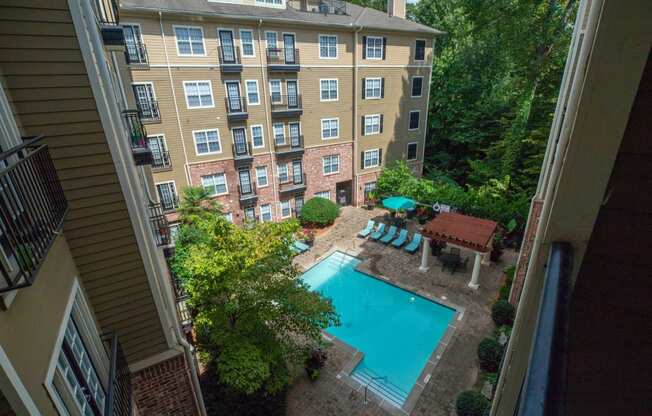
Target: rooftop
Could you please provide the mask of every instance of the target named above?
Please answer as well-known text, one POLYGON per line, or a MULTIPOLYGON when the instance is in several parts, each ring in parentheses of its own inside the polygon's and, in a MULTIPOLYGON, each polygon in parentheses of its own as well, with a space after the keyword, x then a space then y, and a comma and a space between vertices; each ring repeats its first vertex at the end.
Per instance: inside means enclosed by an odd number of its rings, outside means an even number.
POLYGON ((490 249, 489 245, 497 226, 496 222, 489 220, 464 215, 456 213, 442 213, 425 225, 424 231, 424 235, 433 239, 457 245, 474 250, 487 251, 490 249))

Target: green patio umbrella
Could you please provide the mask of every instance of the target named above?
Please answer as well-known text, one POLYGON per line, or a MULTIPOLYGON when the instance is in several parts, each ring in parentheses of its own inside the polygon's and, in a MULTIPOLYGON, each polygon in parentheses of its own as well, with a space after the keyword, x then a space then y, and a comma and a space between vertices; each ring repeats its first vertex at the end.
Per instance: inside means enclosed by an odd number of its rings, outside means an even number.
POLYGON ((401 196, 391 197, 387 198, 382 201, 384 207, 388 209, 396 211, 403 210, 408 210, 413 209, 417 206, 414 200, 401 196))

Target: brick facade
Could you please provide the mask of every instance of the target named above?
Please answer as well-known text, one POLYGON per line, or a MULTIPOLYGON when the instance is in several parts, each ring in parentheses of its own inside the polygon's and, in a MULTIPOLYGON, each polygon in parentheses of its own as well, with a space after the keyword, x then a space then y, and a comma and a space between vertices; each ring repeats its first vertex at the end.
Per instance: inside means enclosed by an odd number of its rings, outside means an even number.
POLYGON ((358 176, 356 198, 356 206, 361 206, 364 202, 364 188, 365 184, 371 182, 375 182, 380 174, 380 171, 376 171, 369 173, 362 173, 358 176))
POLYGON ((534 199, 532 202, 531 212, 529 217, 525 235, 524 236, 516 270, 509 298, 510 303, 515 306, 518 304, 529 264, 534 239, 538 226, 540 218, 543 202, 542 200, 534 199))
POLYGON ((140 416, 194 416, 199 414, 194 398, 188 365, 182 353, 177 356, 137 372, 133 374, 132 379, 133 396, 140 416))
MULTIPOLYGON (((336 202, 336 184, 353 180, 352 152, 352 143, 315 147, 306 149, 303 159, 303 164, 307 177, 307 188, 305 194, 305 199, 307 200, 313 197, 315 193, 320 192, 329 191, 332 202, 336 202), (339 173, 324 175, 322 157, 331 155, 340 155, 339 168, 339 173)), ((349 203, 353 196, 349 195, 349 203)))

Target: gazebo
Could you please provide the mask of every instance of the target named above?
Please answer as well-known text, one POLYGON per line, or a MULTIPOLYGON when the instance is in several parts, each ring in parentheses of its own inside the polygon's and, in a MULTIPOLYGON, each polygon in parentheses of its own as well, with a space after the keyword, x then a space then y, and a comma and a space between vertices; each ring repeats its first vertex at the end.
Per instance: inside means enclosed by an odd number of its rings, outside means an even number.
POLYGON ((493 236, 497 227, 497 223, 493 221, 455 213, 441 213, 425 225, 422 233, 425 238, 423 246, 421 265, 419 269, 422 271, 428 271, 428 259, 430 255, 430 240, 432 239, 460 247, 475 251, 475 257, 471 280, 468 286, 474 289, 479 289, 479 280, 480 268, 483 257, 492 250, 492 246, 493 236))

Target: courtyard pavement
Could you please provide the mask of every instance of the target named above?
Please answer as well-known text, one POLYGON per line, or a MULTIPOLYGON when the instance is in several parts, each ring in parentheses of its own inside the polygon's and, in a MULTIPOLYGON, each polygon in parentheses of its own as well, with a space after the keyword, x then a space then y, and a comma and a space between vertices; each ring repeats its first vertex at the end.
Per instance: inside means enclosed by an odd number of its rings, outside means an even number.
MULTIPOLYGON (((351 207, 344 207, 336 223, 326 232, 318 236, 312 249, 296 258, 296 263, 305 269, 330 251, 337 249, 369 261, 363 263, 362 270, 391 279, 400 285, 424 292, 427 296, 441 298, 464 309, 464 313, 430 379, 410 415, 449 416, 454 415, 454 401, 457 394, 474 386, 478 381, 477 345, 495 329, 489 312, 502 283, 502 270, 508 265, 515 263, 517 252, 505 251, 499 262, 488 266, 482 265, 479 290, 468 289, 473 261, 473 252, 462 250, 462 257, 469 257, 468 270, 458 271, 453 275, 443 270, 434 257, 430 256, 430 269, 425 273, 418 270, 421 259, 421 251, 412 255, 384 244, 355 237, 357 232, 363 228, 369 219, 382 220, 387 211, 381 209, 367 210, 351 207)), ((328 349, 329 359, 318 380, 312 383, 302 372, 290 387, 287 402, 287 416, 391 415, 380 407, 377 401, 369 401, 365 405, 362 391, 356 391, 336 377, 351 358, 349 350, 337 343, 328 349)), ((410 235, 417 225, 410 225, 410 235)))

